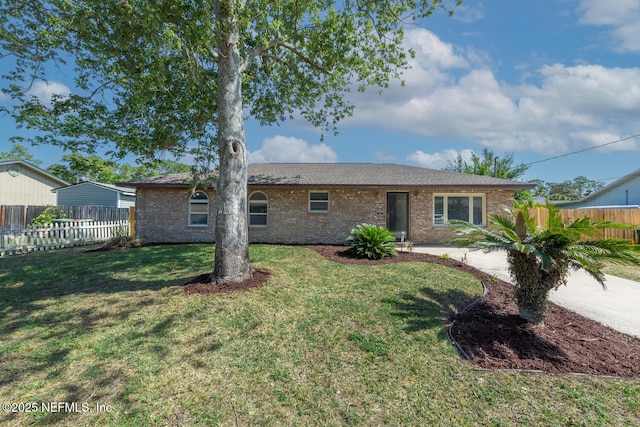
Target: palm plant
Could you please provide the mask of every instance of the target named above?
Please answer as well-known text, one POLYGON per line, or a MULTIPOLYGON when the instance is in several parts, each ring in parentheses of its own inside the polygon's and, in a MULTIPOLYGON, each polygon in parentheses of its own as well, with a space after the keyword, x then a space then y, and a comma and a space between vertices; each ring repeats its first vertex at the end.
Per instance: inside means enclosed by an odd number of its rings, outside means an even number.
POLYGON ((514 201, 513 208, 503 207, 508 215, 490 215, 490 226, 486 228, 463 221, 454 221, 450 224, 459 236, 448 241, 451 244, 481 249, 487 252, 496 251, 506 251, 510 273, 515 285, 514 295, 521 317, 534 324, 543 326, 546 315, 549 292, 566 283, 570 269, 583 269, 605 288, 605 277, 602 270, 605 261, 622 264, 640 265, 640 252, 637 246, 628 240, 600 237, 602 228, 634 229, 634 226, 608 221, 593 221, 586 216, 565 225, 559 210, 552 203, 546 206, 549 211, 549 219, 544 226, 536 226, 535 218, 530 215, 531 203, 514 201))
POLYGON ((396 254, 395 247, 395 238, 391 232, 385 228, 370 224, 360 224, 351 230, 350 234, 345 241, 349 247, 351 252, 359 256, 375 260, 383 258, 387 256, 396 254))

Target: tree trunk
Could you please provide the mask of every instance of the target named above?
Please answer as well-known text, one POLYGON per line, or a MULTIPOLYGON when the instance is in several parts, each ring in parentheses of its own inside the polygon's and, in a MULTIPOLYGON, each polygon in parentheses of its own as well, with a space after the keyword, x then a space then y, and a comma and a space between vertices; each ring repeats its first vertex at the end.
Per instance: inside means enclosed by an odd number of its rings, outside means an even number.
POLYGON ((568 267, 566 263, 558 262, 556 268, 546 271, 542 269, 541 263, 535 255, 524 253, 512 250, 507 253, 507 258, 511 274, 515 284, 514 296, 519 310, 520 317, 543 328, 547 312, 549 292, 553 289, 557 289, 560 285, 565 284, 568 273, 568 267))
POLYGON ((241 281, 251 277, 253 272, 250 264, 247 216, 247 192, 248 166, 243 112, 242 91, 242 80, 240 71, 241 59, 239 50, 240 26, 233 13, 224 7, 216 11, 218 23, 221 29, 218 43, 218 138, 220 167, 216 198, 217 206, 215 232, 216 237, 214 270, 211 281, 219 283, 241 281))
POLYGON ((544 321, 546 317, 549 289, 545 280, 544 273, 535 255, 527 254, 516 251, 509 251, 508 256, 508 262, 511 274, 515 284, 514 296, 518 307, 520 317, 531 323, 540 326, 544 326, 544 321))
POLYGON ((518 308, 519 316, 530 323, 543 327, 547 315, 548 295, 549 292, 540 287, 526 289, 520 286, 518 286, 515 291, 515 297, 518 308))

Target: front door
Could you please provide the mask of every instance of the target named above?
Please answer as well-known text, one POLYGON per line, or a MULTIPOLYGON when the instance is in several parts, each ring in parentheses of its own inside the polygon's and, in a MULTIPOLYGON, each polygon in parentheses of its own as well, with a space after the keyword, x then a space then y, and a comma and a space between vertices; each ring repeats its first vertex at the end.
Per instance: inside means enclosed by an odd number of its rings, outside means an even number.
POLYGON ((409 240, 409 193, 405 192, 389 192, 387 195, 387 228, 393 233, 397 240, 401 240, 403 234, 404 232, 404 240, 409 240))

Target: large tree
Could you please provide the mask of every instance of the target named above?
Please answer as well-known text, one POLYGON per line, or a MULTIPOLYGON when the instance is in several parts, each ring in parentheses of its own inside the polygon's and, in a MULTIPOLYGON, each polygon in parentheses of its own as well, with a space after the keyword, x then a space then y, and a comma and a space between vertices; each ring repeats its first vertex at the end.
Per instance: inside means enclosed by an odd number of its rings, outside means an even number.
POLYGON ((85 156, 79 153, 73 153, 62 157, 62 163, 55 163, 46 168, 47 171, 71 183, 76 183, 84 181, 94 181, 107 184, 114 184, 132 179, 173 173, 188 172, 192 171, 191 167, 173 160, 158 160, 138 166, 118 163, 112 160, 107 160, 95 155, 89 156, 85 156))
POLYGON ((459 154, 455 161, 450 161, 444 170, 477 175, 491 176, 506 179, 513 180, 523 176, 528 169, 528 166, 524 164, 514 164, 513 153, 508 153, 500 158, 495 155, 493 151, 487 148, 483 148, 482 153, 482 157, 473 152, 469 163, 459 154))
POLYGON ((84 181, 93 181, 105 183, 111 183, 115 182, 117 163, 111 160, 105 160, 98 156, 84 156, 79 153, 73 153, 68 155, 63 156, 62 159, 68 165, 58 164, 53 164, 47 167, 47 171, 71 183, 78 183, 84 181))
POLYGON ((18 102, 13 114, 22 125, 43 130, 36 142, 54 143, 75 150, 93 150, 100 143, 115 144, 117 154, 131 153, 152 158, 164 150, 179 156, 189 151, 210 160, 217 148, 218 166, 215 263, 212 281, 218 282, 243 280, 252 274, 248 253, 248 234, 246 208, 247 166, 244 120, 248 116, 266 125, 299 115, 327 131, 353 110, 344 97, 350 90, 375 85, 383 88, 406 67, 409 59, 402 45, 403 26, 432 14, 436 9, 452 9, 462 0, 399 0, 391 1, 345 0, 339 2, 315 0, 211 0, 5 0, 0 3, 0 47, 15 59, 16 69, 6 77, 14 82, 7 92, 18 102), (56 97, 45 103, 29 95, 29 85, 36 80, 46 80, 52 64, 74 69, 76 90, 70 95, 56 97))
POLYGON ((30 163, 36 166, 40 166, 42 162, 29 153, 26 147, 20 144, 14 144, 9 152, 0 152, 0 160, 22 160, 30 163))

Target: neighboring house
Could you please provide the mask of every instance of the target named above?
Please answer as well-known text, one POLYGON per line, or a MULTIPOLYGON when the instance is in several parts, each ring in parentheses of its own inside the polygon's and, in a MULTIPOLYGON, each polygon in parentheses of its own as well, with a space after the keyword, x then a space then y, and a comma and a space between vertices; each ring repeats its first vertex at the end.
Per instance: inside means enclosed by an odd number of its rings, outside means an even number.
MULTIPOLYGON (((442 243, 453 235, 446 225, 449 219, 463 219, 486 225, 487 214, 500 212, 502 205, 510 205, 516 190, 531 189, 534 185, 481 176, 392 164, 326 164, 249 164, 248 188, 249 236, 251 242, 299 244, 343 244, 351 229, 361 223, 370 223, 389 228, 399 238, 404 234, 405 238, 419 244, 442 243)), ((198 189, 192 193, 189 173, 162 176, 131 181, 120 184, 136 188, 137 236, 145 243, 192 242, 213 242, 215 238, 215 189, 198 189)))
POLYGON ((33 165, 21 160, 0 160, 0 205, 32 205, 39 206, 56 204, 56 197, 52 190, 61 186, 69 185, 67 182, 33 165))
POLYGON ((136 192, 135 188, 129 188, 89 181, 79 183, 60 188, 55 189, 57 200, 56 205, 61 206, 99 206, 119 208, 127 208, 135 206, 136 192))
POLYGON ((593 208, 598 207, 623 208, 638 208, 640 205, 640 169, 639 169, 592 193, 579 200, 567 201, 550 201, 554 204, 563 209, 593 208))

